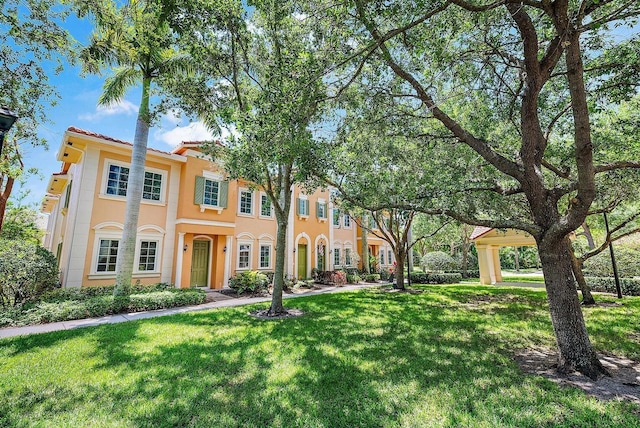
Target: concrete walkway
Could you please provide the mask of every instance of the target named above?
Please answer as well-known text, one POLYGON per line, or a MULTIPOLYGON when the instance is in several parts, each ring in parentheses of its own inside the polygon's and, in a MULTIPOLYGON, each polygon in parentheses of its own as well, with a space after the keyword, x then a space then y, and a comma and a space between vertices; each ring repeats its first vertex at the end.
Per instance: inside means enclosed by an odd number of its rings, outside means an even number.
MULTIPOLYGON (((43 333, 55 331, 75 329, 85 327, 107 324, 115 324, 130 321, 211 309, 225 307, 231 307, 271 301, 271 297, 248 297, 238 298, 226 295, 216 291, 207 291, 213 301, 197 305, 150 311, 111 315, 98 318, 91 318, 20 327, 0 328, 0 338, 4 338, 23 335, 43 333)), ((301 293, 283 294, 283 298, 287 299, 318 294, 330 293, 355 290, 385 285, 386 283, 378 283, 374 284, 363 284, 339 286, 321 286, 321 288, 301 293)))

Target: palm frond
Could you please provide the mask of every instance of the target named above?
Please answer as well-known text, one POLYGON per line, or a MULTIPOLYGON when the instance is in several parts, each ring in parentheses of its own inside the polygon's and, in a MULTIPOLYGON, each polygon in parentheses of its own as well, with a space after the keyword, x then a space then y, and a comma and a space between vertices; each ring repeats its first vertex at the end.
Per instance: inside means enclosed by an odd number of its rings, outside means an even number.
POLYGON ((142 75, 139 69, 135 67, 120 67, 114 70, 114 74, 107 78, 103 87, 103 92, 98 101, 99 105, 107 106, 120 101, 124 98, 125 93, 131 88, 142 83, 142 75))

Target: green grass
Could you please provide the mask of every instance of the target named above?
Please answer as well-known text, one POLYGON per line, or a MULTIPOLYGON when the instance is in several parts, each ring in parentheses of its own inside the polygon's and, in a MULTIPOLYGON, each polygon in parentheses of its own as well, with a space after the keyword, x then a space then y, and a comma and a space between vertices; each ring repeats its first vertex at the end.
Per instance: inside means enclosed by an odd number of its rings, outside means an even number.
MULTIPOLYGON (((248 311, 266 306, 262 305, 214 310, 47 334, 0 340, 0 426, 103 426, 302 427, 384 427, 470 426, 477 427, 631 427, 640 425, 640 406, 619 402, 599 402, 576 389, 562 388, 540 377, 524 375, 510 358, 516 349, 531 346, 554 346, 543 290, 458 285, 421 287, 422 294, 394 293, 374 289, 357 292, 319 295, 285 301, 286 306, 304 310, 304 317, 274 321, 260 321, 247 316, 248 311)), ((640 298, 625 298, 622 306, 585 309, 591 336, 596 347, 640 360, 640 298)))

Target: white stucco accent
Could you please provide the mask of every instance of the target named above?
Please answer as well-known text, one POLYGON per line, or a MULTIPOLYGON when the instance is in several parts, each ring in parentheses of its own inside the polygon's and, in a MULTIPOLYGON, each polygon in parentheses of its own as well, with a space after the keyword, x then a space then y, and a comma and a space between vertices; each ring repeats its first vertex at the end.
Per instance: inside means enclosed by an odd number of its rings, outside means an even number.
POLYGON ((228 283, 230 275, 231 269, 231 263, 233 248, 233 236, 226 236, 226 245, 225 243, 227 249, 225 255, 224 273, 223 286, 225 288, 229 287, 229 283, 228 283))
POLYGON ((176 259, 175 282, 175 287, 180 288, 182 273, 183 259, 183 255, 184 239, 185 233, 181 231, 178 235, 178 239, 176 255, 176 259))
MULTIPOLYGON (((180 189, 180 181, 181 165, 171 165, 169 176, 168 194, 166 199, 167 203, 165 231, 166 230, 161 271, 161 281, 167 283, 171 283, 172 274, 174 267, 174 258, 176 259, 182 255, 182 250, 183 244, 174 249, 175 237, 175 229, 178 207, 178 197, 180 189)), ((181 268, 182 264, 176 260, 176 264, 175 269, 181 268)), ((179 283, 176 279, 176 284, 179 285, 179 283)))

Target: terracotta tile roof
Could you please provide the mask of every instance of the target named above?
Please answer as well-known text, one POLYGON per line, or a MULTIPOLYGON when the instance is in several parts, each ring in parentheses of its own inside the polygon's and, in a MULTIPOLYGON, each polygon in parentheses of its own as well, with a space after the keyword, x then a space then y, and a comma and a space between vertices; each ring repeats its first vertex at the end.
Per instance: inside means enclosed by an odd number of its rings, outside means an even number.
POLYGON ((473 240, 479 238, 494 229, 489 227, 476 226, 470 236, 470 240, 473 240))
MULTIPOLYGON (((66 131, 71 132, 105 140, 129 146, 129 147, 133 147, 133 144, 122 140, 117 139, 101 134, 85 130, 72 126, 70 126, 66 131)), ((147 148, 147 151, 150 151, 167 155, 169 155, 172 153, 152 148, 147 148)))

